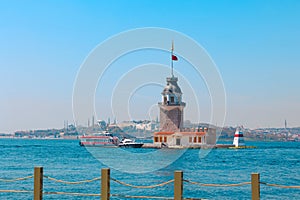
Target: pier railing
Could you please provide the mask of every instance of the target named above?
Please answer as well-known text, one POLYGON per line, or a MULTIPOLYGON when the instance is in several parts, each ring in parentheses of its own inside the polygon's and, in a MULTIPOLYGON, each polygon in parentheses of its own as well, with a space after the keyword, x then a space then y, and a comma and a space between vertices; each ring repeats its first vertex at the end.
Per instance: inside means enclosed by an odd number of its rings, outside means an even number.
MULTIPOLYGON (((265 185, 271 187, 300 189, 300 186, 291 186, 275 184, 268 183, 260 181, 260 173, 251 173, 251 181, 247 182, 238 183, 232 184, 210 184, 197 182, 189 180, 183 179, 183 171, 174 171, 174 179, 168 181, 153 185, 134 185, 127 183, 121 181, 110 177, 110 169, 106 168, 101 170, 101 177, 97 177, 92 179, 72 182, 68 181, 60 180, 43 174, 43 167, 34 167, 34 174, 29 176, 19 178, 11 179, 1 179, 0 177, 0 182, 11 182, 22 181, 34 178, 34 190, 1 190, 0 188, 0 193, 33 193, 34 200, 42 200, 44 195, 54 194, 61 195, 88 196, 98 196, 102 200, 108 200, 112 197, 124 198, 149 199, 169 199, 180 200, 184 199, 183 192, 183 183, 186 183, 196 185, 203 187, 238 187, 246 185, 251 185, 251 190, 252 200, 260 200, 260 185, 265 185), (135 188, 148 189, 160 187, 173 183, 174 185, 174 194, 172 197, 152 196, 136 196, 117 194, 111 194, 110 189, 110 185, 111 181, 128 187, 135 188), (71 185, 89 183, 89 182, 100 181, 100 189, 99 193, 84 193, 49 191, 43 191, 43 180, 44 178, 54 182, 71 185)), ((188 198, 191 199, 199 199, 197 198, 188 198)))

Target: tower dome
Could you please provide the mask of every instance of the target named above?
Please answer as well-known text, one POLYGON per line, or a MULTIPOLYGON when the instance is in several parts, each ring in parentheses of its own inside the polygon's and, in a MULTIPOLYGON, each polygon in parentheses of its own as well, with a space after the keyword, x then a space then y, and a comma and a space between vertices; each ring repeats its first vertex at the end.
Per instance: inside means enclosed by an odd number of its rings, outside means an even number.
POLYGON ((162 94, 162 104, 167 105, 180 105, 183 103, 182 100, 182 93, 180 88, 177 83, 178 79, 177 77, 169 77, 165 80, 167 80, 167 84, 163 90, 161 94, 162 94))
POLYGON ((167 78, 167 84, 164 89, 162 93, 173 93, 182 94, 181 90, 177 83, 177 79, 178 81, 177 77, 170 77, 172 78, 167 78))

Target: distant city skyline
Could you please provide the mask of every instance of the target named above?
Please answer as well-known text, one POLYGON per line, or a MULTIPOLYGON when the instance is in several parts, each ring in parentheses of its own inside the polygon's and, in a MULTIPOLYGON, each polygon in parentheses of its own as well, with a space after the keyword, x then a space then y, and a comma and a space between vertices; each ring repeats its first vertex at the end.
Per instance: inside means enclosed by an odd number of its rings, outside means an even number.
MULTIPOLYGON (((188 36, 204 47, 216 64, 223 80, 227 99, 225 126, 233 126, 242 125, 249 128, 268 127, 299 127, 300 99, 299 89, 300 85, 300 47, 300 2, 295 0, 281 1, 261 1, 257 0, 247 1, 183 1, 179 2, 169 1, 158 2, 148 1, 101 1, 97 2, 63 1, 17 1, 11 0, 0 3, 0 78, 0 133, 10 133, 18 130, 62 128, 66 119, 69 123, 74 123, 72 108, 73 86, 80 67, 91 51, 98 45, 112 36, 131 29, 147 27, 159 27, 175 30, 188 36)), ((165 52, 146 50, 125 56, 112 64, 111 73, 117 76, 105 77, 104 83, 100 82, 98 88, 105 86, 107 91, 97 90, 95 94, 97 120, 116 117, 109 109, 111 105, 106 99, 111 93, 118 79, 117 75, 144 63, 157 63, 163 65, 161 73, 161 85, 145 86, 137 89, 128 104, 131 109, 136 111, 130 114, 137 120, 157 117, 156 105, 161 99, 161 91, 165 83, 165 77, 169 75, 169 54, 165 52)), ((179 56, 179 61, 174 65, 175 75, 184 76, 192 80, 191 84, 198 92, 201 121, 209 122, 210 104, 209 94, 203 80, 195 80, 193 73, 179 56)), ((188 84, 180 77, 178 82, 183 90, 183 98, 187 105, 185 118, 194 122, 195 116, 194 109, 192 96, 188 91, 188 84)), ((116 118, 121 121, 126 119, 116 118)), ((94 113, 90 113, 91 119, 94 113)))

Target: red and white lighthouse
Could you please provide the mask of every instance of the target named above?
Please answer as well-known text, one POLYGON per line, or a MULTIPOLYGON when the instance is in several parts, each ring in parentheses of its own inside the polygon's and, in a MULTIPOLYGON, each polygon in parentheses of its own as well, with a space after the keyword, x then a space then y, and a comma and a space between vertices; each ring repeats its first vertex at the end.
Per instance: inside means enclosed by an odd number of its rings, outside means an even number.
POLYGON ((235 147, 245 146, 244 138, 243 137, 243 132, 239 129, 241 128, 237 128, 234 136, 233 145, 235 145, 235 147))

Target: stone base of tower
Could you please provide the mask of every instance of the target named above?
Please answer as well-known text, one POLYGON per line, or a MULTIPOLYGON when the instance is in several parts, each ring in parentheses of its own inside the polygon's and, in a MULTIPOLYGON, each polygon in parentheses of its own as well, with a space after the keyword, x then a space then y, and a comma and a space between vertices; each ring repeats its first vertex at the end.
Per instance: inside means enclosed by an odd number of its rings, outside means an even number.
POLYGON ((161 131, 172 132, 179 132, 183 126, 183 113, 184 105, 171 105, 173 106, 167 105, 160 105, 160 126, 159 130, 161 131))

